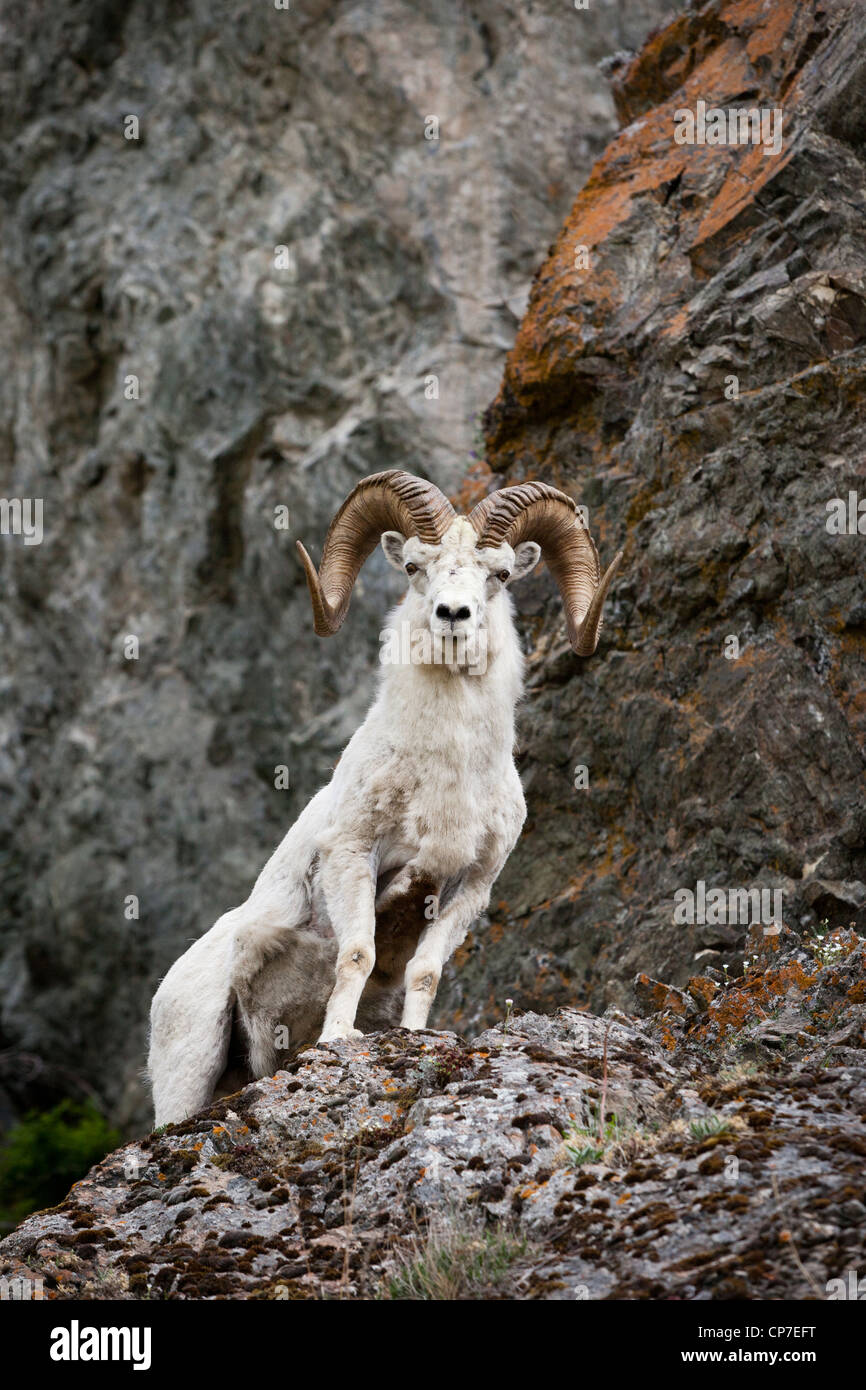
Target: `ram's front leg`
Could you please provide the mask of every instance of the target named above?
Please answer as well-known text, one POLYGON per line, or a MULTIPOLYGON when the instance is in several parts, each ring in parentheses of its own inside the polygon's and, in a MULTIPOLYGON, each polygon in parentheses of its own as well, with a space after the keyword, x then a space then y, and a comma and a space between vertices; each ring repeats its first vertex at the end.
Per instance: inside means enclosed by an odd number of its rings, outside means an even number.
POLYGON ((499 873, 504 858, 486 870, 479 867, 470 871, 464 883, 441 915, 422 932, 415 953, 407 964, 405 972, 405 995, 401 1026, 413 1030, 423 1029, 426 1025, 430 1009, 435 998, 444 965, 464 939, 472 923, 488 906, 492 884, 499 873))
POLYGON ((375 962, 375 888, 376 876, 369 851, 361 848, 335 846, 322 852, 320 858, 320 883, 324 894, 329 917, 338 942, 335 985, 328 1001, 320 1042, 363 1036, 354 1026, 358 1004, 375 962))

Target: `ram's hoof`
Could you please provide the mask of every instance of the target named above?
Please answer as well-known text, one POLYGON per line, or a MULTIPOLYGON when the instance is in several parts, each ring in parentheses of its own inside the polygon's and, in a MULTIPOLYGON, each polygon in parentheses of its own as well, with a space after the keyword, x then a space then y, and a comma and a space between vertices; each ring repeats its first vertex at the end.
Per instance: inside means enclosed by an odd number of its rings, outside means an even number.
POLYGON ((359 1029, 341 1024, 336 1024, 331 1027, 324 1029, 317 1043, 321 1045, 336 1041, 347 1040, 361 1040, 364 1035, 359 1029))

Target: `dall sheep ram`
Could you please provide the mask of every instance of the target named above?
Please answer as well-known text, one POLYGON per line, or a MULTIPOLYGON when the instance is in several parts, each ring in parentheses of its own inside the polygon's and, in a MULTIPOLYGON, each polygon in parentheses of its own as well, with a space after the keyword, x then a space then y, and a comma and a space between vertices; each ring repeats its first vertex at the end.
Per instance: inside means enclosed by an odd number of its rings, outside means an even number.
POLYGON ((535 481, 507 487, 482 499, 466 517, 458 515, 438 487, 397 469, 362 479, 337 511, 327 535, 318 572, 299 541, 318 635, 336 634, 346 615, 355 579, 378 542, 391 565, 409 577, 407 593, 387 619, 386 635, 403 634, 382 667, 375 702, 346 748, 329 783, 312 798, 261 873, 244 905, 227 913, 172 966, 152 1001, 149 1063, 157 1125, 181 1120, 247 1081, 273 1073, 307 1045, 363 1036, 356 1027, 424 1029, 444 965, 489 903, 491 888, 517 841, 527 810, 513 757, 515 707, 522 690, 523 664, 508 588, 544 558, 563 596, 571 647, 583 657, 596 651, 604 601, 622 552, 602 576, 594 543, 573 500, 555 488, 535 481))

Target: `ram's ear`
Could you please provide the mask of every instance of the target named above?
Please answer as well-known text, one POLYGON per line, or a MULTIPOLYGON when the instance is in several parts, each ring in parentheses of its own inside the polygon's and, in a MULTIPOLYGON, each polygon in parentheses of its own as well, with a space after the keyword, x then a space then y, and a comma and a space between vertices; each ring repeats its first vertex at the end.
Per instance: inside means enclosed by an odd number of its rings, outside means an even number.
POLYGON ((400 533, 396 531, 384 531, 381 537, 381 546, 390 565, 403 573, 404 570, 403 549, 406 538, 400 533))
POLYGON ((535 542, 530 541, 519 544, 515 550, 515 563, 511 575, 510 582, 523 578, 534 570, 541 557, 541 547, 535 542))

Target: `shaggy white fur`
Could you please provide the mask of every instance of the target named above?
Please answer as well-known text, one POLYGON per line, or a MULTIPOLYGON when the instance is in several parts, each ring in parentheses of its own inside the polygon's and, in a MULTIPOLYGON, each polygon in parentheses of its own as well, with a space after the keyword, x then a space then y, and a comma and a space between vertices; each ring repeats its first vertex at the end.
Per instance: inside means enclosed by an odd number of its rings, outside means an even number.
POLYGON ((344 752, 330 782, 313 797, 265 867, 245 904, 222 917, 169 971, 153 999, 149 1063, 157 1125, 183 1118, 208 1104, 216 1092, 271 1072, 310 1042, 361 1036, 356 1021, 369 1029, 398 1021, 409 1029, 424 1028, 445 964, 489 901, 491 887, 519 836, 526 812, 523 793, 513 759, 515 706, 522 691, 523 664, 507 586, 536 567, 540 553, 535 542, 478 549, 476 533, 464 518, 456 518, 438 546, 386 531, 381 543, 390 563, 411 577, 406 597, 389 616, 382 638, 385 657, 375 702, 344 752))

